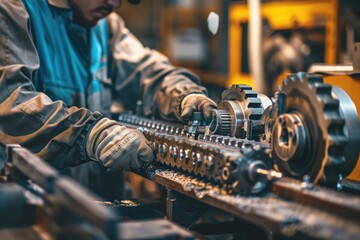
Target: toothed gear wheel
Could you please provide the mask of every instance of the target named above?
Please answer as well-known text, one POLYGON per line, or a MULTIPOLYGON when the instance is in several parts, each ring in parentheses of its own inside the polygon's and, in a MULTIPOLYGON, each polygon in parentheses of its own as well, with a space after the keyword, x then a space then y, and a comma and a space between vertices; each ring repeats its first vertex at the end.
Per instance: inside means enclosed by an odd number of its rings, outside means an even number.
MULTIPOLYGON (((214 115, 213 113, 214 118, 219 118, 221 116, 220 111, 226 111, 227 113, 226 118, 230 114, 231 120, 229 135, 234 136, 240 138, 244 138, 257 139, 259 134, 260 125, 260 121, 263 111, 262 100, 258 96, 258 95, 250 86, 244 85, 232 85, 228 90, 224 91, 222 95, 222 99, 218 106, 219 110, 215 110, 214 115), (249 129, 253 129, 251 133, 247 133, 249 129)), ((227 132, 228 124, 223 125, 219 124, 215 124, 211 130, 212 134, 219 134, 223 131, 223 127, 227 132)))
POLYGON ((272 165, 272 161, 269 157, 266 146, 264 145, 253 143, 255 144, 245 145, 239 150, 243 155, 234 161, 227 161, 222 170, 222 178, 226 183, 227 181, 232 184, 232 189, 236 192, 244 195, 260 193, 266 186, 268 182, 266 178, 263 176, 256 174, 256 169, 260 168, 263 169, 271 169, 272 165))
POLYGON ((313 182, 321 180, 331 185, 335 184, 339 179, 340 170, 345 161, 344 150, 346 143, 346 138, 343 131, 345 122, 344 118, 340 115, 340 107, 339 100, 332 95, 332 86, 328 84, 324 84, 321 76, 305 73, 297 73, 290 76, 284 80, 282 85, 279 89, 279 94, 285 94, 284 102, 278 105, 284 104, 285 108, 283 112, 277 116, 272 132, 272 140, 271 145, 272 151, 272 155, 276 160, 277 165, 280 171, 286 175, 293 177, 300 178, 308 174, 313 182))
POLYGON ((250 86, 246 85, 240 85, 242 84, 238 85, 233 85, 227 90, 223 92, 222 96, 222 100, 237 100, 242 103, 242 105, 246 111, 246 117, 251 120, 259 122, 261 118, 263 113, 263 109, 261 100, 258 96, 257 92, 253 90, 250 86))
POLYGON ((226 136, 230 135, 231 131, 231 121, 232 123, 230 112, 226 110, 214 110, 213 113, 213 118, 215 118, 215 120, 211 122, 210 127, 211 131, 215 132, 218 134, 226 136))

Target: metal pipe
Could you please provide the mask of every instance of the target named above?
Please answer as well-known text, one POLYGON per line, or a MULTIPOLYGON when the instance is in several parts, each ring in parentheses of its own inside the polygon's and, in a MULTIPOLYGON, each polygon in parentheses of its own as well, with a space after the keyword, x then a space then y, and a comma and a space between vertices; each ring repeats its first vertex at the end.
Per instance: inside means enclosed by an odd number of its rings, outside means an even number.
POLYGON ((264 78, 262 48, 262 29, 261 8, 260 6, 262 1, 258 0, 247 0, 248 5, 250 18, 249 21, 249 32, 248 37, 249 49, 248 47, 249 55, 250 68, 254 81, 256 90, 260 93, 267 94, 269 91, 264 83, 264 78))

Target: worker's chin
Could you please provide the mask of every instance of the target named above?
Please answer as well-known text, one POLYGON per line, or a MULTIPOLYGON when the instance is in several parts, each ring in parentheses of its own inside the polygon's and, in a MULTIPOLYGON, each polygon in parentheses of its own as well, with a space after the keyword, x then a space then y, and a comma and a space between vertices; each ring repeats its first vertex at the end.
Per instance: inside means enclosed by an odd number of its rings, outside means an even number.
POLYGON ((78 21, 78 24, 84 27, 88 28, 92 28, 92 27, 96 26, 99 20, 100 19, 80 19, 82 20, 78 21))

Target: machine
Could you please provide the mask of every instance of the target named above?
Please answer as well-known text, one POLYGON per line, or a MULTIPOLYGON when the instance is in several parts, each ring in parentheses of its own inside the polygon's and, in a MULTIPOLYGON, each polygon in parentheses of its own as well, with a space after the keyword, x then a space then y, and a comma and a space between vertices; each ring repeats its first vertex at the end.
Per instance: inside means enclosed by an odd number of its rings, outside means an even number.
MULTIPOLYGON (((256 92, 248 85, 233 85, 224 91, 218 105, 218 109, 213 111, 212 122, 203 121, 200 113, 195 113, 185 126, 129 114, 120 115, 119 120, 122 124, 138 129, 144 133, 156 154, 156 162, 154 166, 139 174, 156 182, 168 189, 167 204, 168 218, 181 223, 191 229, 192 224, 182 214, 185 207, 173 206, 177 201, 186 206, 194 200, 183 200, 183 195, 202 203, 218 208, 261 227, 254 230, 244 229, 235 224, 233 232, 240 231, 251 232, 250 237, 258 237, 257 232, 272 231, 277 237, 284 238, 350 239, 358 237, 355 229, 359 229, 359 181, 346 179, 348 176, 356 174, 359 154, 360 138, 360 130, 358 114, 354 103, 346 92, 337 86, 324 83, 323 75, 301 72, 287 76, 272 99, 256 92), (312 210, 304 210, 304 215, 298 212, 308 207, 312 210), (287 225, 291 225, 291 233, 287 232, 287 225)), ((262 234, 261 238, 270 238, 262 234)), ((245 227, 247 223, 240 222, 245 227)))
MULTIPOLYGON (((123 125, 140 130, 148 140, 156 156, 154 163, 146 168, 133 172, 158 184, 161 188, 162 198, 148 201, 129 199, 117 199, 111 202, 105 201, 90 193, 81 186, 60 174, 35 155, 18 145, 0 146, 0 159, 6 162, 0 169, 0 239, 204 239, 210 235, 229 234, 235 239, 358 239, 360 235, 360 134, 359 115, 360 99, 358 95, 360 64, 360 44, 354 44, 353 65, 312 65, 309 71, 283 75, 280 85, 272 98, 257 92, 251 86, 237 83, 251 83, 245 63, 242 59, 248 58, 239 50, 248 46, 243 37, 248 19, 246 6, 240 3, 230 8, 230 87, 223 92, 210 121, 205 121, 200 113, 194 113, 185 125, 142 116, 140 101, 137 113, 122 113, 116 119, 123 125), (201 221, 202 216, 208 212, 212 213, 205 221, 201 221)), ((296 70, 309 67, 314 58, 333 64, 336 60, 338 5, 338 0, 317 0, 298 3, 288 1, 264 3, 262 13, 274 30, 265 43, 265 53, 270 63, 266 75, 272 80, 270 85, 274 85, 276 77, 284 70, 296 70), (320 54, 310 55, 308 47, 316 48, 320 42, 322 49, 320 54), (323 34, 319 41, 314 34, 320 27, 323 34), (295 53, 294 58, 282 58, 285 52, 295 53), (287 31, 295 28, 309 38, 287 31), (276 69, 278 63, 286 68, 276 69)))
POLYGON ((359 182, 344 179, 356 170, 360 141, 358 113, 350 97, 340 88, 323 82, 323 76, 310 73, 298 73, 287 76, 273 99, 257 93, 248 86, 234 85, 224 91, 210 122, 205 121, 200 113, 195 113, 186 125, 143 117, 139 114, 121 114, 117 120, 125 126, 139 129, 149 141, 156 155, 155 164, 135 172, 159 184, 164 191, 163 198, 149 204, 134 199, 106 202, 87 192, 74 182, 61 176, 35 155, 17 145, 8 145, 0 152, 8 159, 1 173, 1 202, 0 237, 6 239, 172 239, 196 239, 215 234, 232 234, 232 238, 275 239, 355 239, 360 235, 360 209, 359 182), (211 222, 198 222, 205 213, 215 209, 221 213, 215 212, 210 218, 226 216, 211 222), (161 213, 154 214, 155 207, 161 213), (167 220, 160 220, 161 216, 166 216, 167 220))
POLYGON ((135 116, 122 115, 119 120, 131 127, 138 127, 152 143, 158 161, 173 168, 181 170, 220 185, 231 192, 242 193, 254 193, 263 188, 261 182, 265 179, 261 176, 274 177, 287 176, 298 179, 308 176, 312 182, 317 182, 334 187, 354 170, 359 156, 360 132, 357 110, 351 99, 341 88, 324 83, 321 76, 308 73, 297 73, 287 77, 272 100, 263 95, 257 93, 248 86, 244 85, 233 85, 223 93, 217 109, 213 111, 213 118, 210 123, 206 123, 196 115, 185 128, 135 116))
MULTIPOLYGON (((287 0, 273 0, 269 1, 262 1, 260 12, 262 30, 261 35, 261 47, 262 57, 263 73, 262 85, 271 91, 266 92, 270 96, 277 90, 279 74, 292 72, 307 71, 313 63, 338 64, 350 63, 353 43, 359 40, 359 2, 348 0, 305 0, 301 1, 287 0)), ((244 83, 254 87, 254 76, 250 73, 249 52, 248 54, 250 29, 250 12, 245 0, 230 4, 229 11, 229 79, 226 85, 244 83)))

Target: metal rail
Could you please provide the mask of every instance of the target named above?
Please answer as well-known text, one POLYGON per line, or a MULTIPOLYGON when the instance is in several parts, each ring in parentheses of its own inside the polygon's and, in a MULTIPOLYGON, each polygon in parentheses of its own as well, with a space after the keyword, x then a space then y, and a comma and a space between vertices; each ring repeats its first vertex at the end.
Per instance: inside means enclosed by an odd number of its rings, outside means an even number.
MULTIPOLYGON (((357 239, 360 235, 360 198, 355 196, 337 192, 321 187, 316 186, 311 189, 307 189, 302 182, 293 179, 283 178, 274 182, 271 188, 272 192, 259 196, 250 196, 230 195, 221 189, 201 181, 193 177, 171 170, 150 168, 145 172, 139 174, 165 187, 170 191, 174 191, 197 201, 229 213, 236 217, 252 223, 262 228, 282 236, 300 239, 304 237, 312 239, 357 239)), ((176 219, 176 216, 185 214, 182 212, 175 212, 177 209, 170 206, 177 201, 176 198, 168 202, 167 211, 167 216, 172 220, 176 219)), ((181 204, 186 205, 183 199, 181 199, 181 204)))

